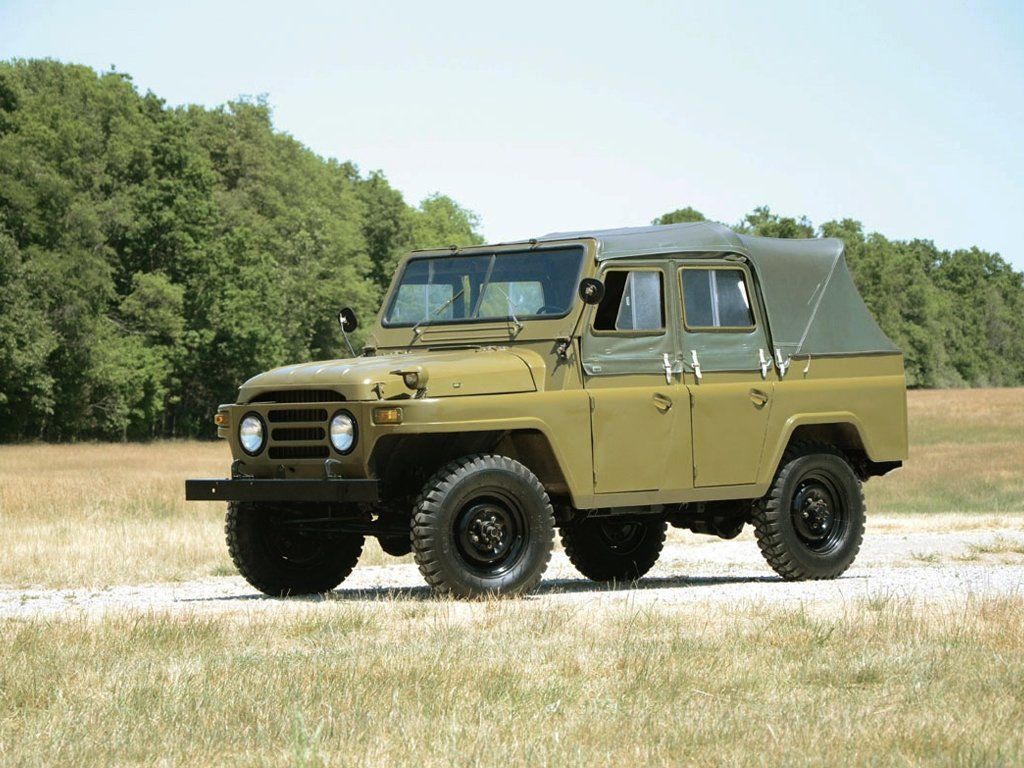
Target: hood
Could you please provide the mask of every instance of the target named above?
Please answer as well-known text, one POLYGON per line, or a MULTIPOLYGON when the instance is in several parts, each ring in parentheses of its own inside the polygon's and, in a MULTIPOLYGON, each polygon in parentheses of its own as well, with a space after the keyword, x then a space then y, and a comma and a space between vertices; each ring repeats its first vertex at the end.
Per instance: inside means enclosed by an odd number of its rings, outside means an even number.
POLYGON ((490 348, 390 354, 290 365, 259 374, 244 383, 239 390, 239 402, 256 402, 264 392, 308 389, 335 390, 347 400, 375 400, 409 396, 413 393, 404 385, 401 375, 394 373, 419 367, 427 372, 426 397, 441 397, 531 392, 537 389, 531 368, 521 355, 505 349, 490 348))

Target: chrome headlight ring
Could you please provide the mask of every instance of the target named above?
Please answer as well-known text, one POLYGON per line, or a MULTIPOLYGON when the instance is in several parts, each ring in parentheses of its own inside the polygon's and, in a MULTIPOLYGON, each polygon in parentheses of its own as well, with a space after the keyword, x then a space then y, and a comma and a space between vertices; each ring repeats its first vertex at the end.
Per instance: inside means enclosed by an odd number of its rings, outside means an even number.
POLYGON ((329 436, 332 447, 340 454, 345 455, 351 453, 358 441, 358 426, 354 417, 348 410, 340 410, 333 415, 329 424, 329 436))
POLYGON ((262 452, 267 440, 267 431, 263 419, 257 413, 251 412, 244 416, 239 425, 238 438, 242 449, 247 455, 255 456, 262 452))

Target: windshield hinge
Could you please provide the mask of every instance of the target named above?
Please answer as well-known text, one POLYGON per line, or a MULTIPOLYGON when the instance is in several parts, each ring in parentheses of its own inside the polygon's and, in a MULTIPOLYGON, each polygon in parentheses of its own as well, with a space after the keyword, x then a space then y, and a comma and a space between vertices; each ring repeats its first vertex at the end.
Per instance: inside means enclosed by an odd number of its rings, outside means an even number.
POLYGON ((556 338, 556 354, 563 359, 567 359, 572 340, 570 336, 560 336, 556 338))

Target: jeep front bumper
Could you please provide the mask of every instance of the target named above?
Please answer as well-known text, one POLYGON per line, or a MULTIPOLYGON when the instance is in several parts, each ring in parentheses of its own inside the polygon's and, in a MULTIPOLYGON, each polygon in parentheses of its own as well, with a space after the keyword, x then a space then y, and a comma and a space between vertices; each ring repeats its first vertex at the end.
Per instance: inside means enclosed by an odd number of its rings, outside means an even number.
POLYGON ((233 479, 190 479, 185 482, 186 500, 240 501, 249 502, 374 502, 380 499, 379 481, 371 479, 267 479, 237 478, 233 479))

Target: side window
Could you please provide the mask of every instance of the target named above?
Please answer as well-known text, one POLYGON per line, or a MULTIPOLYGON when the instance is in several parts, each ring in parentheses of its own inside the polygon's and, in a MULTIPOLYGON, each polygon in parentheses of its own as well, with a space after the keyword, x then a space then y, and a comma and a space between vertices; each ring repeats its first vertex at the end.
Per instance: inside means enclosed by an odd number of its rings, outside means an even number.
POLYGON ((727 268, 684 268, 682 272, 685 323, 688 330, 711 329, 752 329, 755 324, 744 274, 742 270, 727 268))
POLYGON ((659 270, 611 270, 605 273, 604 280, 606 289, 605 294, 595 313, 594 331, 632 331, 651 332, 662 331, 665 327, 663 274, 659 270))

